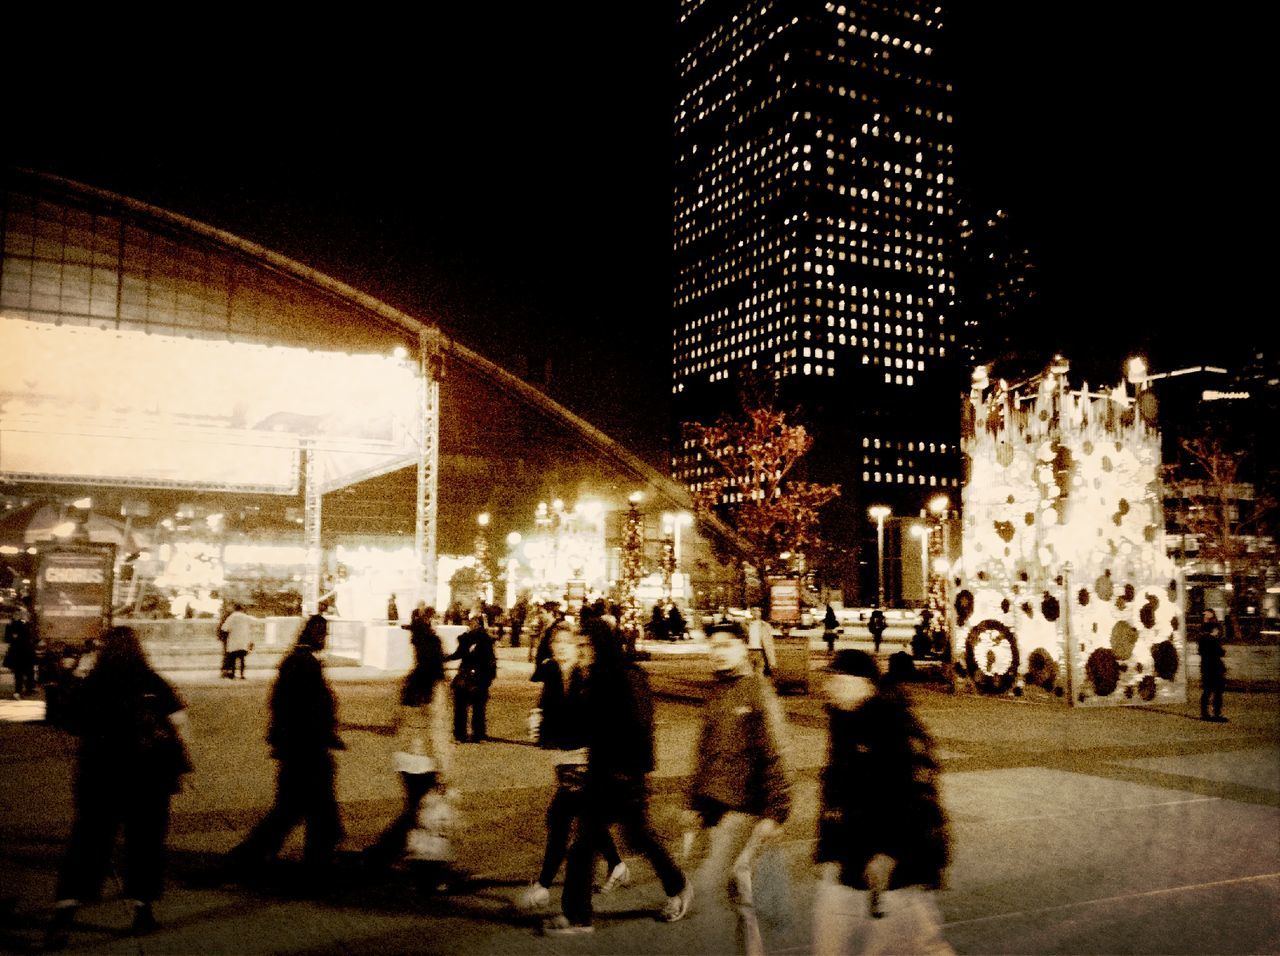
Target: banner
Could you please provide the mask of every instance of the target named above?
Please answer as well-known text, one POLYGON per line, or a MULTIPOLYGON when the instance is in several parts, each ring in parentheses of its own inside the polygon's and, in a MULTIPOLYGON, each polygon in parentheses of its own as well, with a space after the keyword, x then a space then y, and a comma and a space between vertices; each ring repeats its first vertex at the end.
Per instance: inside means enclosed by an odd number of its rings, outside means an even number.
POLYGON ((38 638, 51 647, 62 645, 82 646, 86 640, 99 638, 110 625, 115 544, 81 544, 41 548, 38 554, 34 598, 35 617, 38 638))

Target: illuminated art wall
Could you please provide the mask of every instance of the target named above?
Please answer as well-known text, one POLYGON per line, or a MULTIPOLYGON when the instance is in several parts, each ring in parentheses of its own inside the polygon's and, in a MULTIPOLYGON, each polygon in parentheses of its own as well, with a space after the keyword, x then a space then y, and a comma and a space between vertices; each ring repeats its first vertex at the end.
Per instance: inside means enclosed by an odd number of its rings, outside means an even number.
POLYGON ((1165 549, 1159 481, 1160 439, 1150 392, 1129 396, 1122 386, 1111 393, 1067 392, 1064 369, 1044 374, 1031 394, 1013 395, 1003 388, 976 388, 964 404, 963 447, 969 472, 963 489, 963 552, 949 580, 957 667, 981 693, 1050 693, 1078 704, 1118 704, 1185 699, 1185 641, 1180 587, 1165 549))

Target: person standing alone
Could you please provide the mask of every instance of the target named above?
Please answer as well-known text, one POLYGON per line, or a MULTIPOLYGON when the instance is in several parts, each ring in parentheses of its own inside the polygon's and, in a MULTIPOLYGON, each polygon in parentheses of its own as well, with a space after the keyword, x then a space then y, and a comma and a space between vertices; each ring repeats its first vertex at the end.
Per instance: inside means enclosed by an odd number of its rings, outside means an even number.
POLYGON ((460 742, 482 742, 488 739, 486 713, 490 687, 496 677, 497 663, 493 637, 485 630, 483 617, 473 613, 468 622, 471 628, 460 637, 456 651, 445 660, 460 660, 458 670, 452 682, 454 713, 454 738, 460 742), (468 713, 470 713, 470 737, 468 738, 468 713))
POLYGON ((1221 626, 1213 609, 1205 609, 1201 628, 1199 646, 1202 692, 1200 702, 1200 720, 1214 722, 1227 722, 1228 718, 1222 716, 1223 697, 1226 673, 1225 662, 1225 648, 1223 644, 1221 626), (1212 715, 1209 709, 1212 703, 1212 715))

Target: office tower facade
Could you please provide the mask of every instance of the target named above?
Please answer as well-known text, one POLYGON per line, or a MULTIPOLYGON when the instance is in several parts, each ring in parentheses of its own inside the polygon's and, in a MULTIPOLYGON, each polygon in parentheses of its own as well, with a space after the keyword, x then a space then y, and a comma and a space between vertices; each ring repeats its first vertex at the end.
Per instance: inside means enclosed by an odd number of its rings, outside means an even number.
MULTIPOLYGON (((957 236, 950 85, 937 64, 945 30, 937 1, 685 0, 679 6, 674 198, 673 405, 676 421, 710 420, 735 407, 740 380, 751 373, 775 380, 783 407, 797 406, 817 441, 804 466, 807 478, 841 483, 842 495, 823 518, 828 539, 848 554, 845 586, 855 586, 858 546, 872 533, 865 509, 872 503, 887 503, 897 515, 916 515, 937 492, 955 493, 959 476, 960 329, 951 312, 955 294, 954 253, 957 236)), ((696 489, 714 470, 680 434, 676 425, 672 472, 696 489)))

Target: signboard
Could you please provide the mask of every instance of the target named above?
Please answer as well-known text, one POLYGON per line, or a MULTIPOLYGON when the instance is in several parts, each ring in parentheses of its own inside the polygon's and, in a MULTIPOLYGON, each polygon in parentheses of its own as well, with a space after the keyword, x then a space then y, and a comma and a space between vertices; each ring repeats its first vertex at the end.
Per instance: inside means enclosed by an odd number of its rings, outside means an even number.
POLYGON ((798 578, 769 578, 770 594, 770 622, 778 624, 800 624, 800 583, 798 578))
POLYGON ((586 595, 586 583, 585 579, 572 579, 566 582, 566 602, 569 608, 574 609, 579 608, 585 603, 586 595))
POLYGON ((52 647, 63 645, 82 646, 87 639, 98 639, 111 623, 111 607, 115 544, 80 544, 41 548, 38 554, 34 596, 35 617, 38 637, 52 647))

